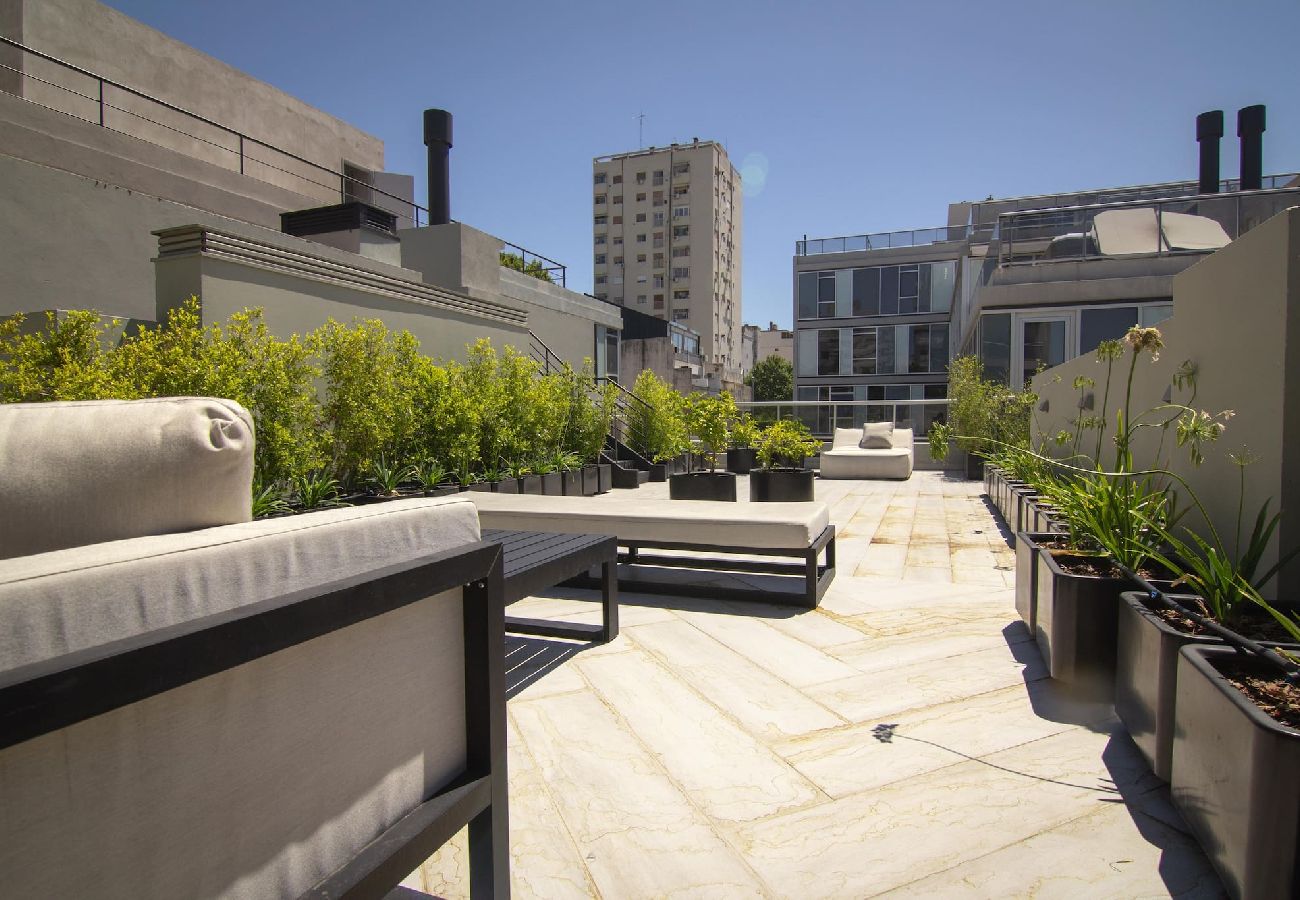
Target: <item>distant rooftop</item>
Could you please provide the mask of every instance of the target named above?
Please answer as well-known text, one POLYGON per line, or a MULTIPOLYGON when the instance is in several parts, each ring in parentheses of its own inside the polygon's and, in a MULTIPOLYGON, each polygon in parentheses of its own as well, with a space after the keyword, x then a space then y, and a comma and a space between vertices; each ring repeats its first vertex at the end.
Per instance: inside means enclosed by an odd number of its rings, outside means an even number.
POLYGON ((674 143, 664 146, 655 146, 627 152, 598 156, 593 159, 594 163, 608 162, 614 160, 646 156, 665 151, 683 149, 696 149, 706 147, 716 147, 726 156, 726 148, 718 141, 694 139, 691 143, 674 143))

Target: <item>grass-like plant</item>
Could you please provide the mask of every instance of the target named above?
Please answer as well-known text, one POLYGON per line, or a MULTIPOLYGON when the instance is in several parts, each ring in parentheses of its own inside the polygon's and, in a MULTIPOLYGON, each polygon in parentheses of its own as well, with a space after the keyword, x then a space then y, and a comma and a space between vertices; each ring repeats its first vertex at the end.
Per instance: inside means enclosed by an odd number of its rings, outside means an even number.
POLYGON ((281 484, 275 483, 264 485, 260 484, 255 481, 253 486, 252 509, 252 515, 254 519, 289 512, 291 507, 284 497, 284 489, 281 484))
POLYGON ((405 481, 416 480, 418 476, 417 471, 413 466, 396 464, 389 461, 387 455, 381 452, 377 458, 368 464, 367 471, 367 482, 380 496, 397 496, 399 485, 405 481))
POLYGON ((339 481, 326 471, 318 471, 297 476, 293 480, 293 489, 300 508, 310 510, 337 507, 345 505, 338 499, 339 481))
POLYGON ((414 474, 424 490, 432 490, 449 481, 452 473, 437 461, 433 459, 427 459, 415 467, 414 474))

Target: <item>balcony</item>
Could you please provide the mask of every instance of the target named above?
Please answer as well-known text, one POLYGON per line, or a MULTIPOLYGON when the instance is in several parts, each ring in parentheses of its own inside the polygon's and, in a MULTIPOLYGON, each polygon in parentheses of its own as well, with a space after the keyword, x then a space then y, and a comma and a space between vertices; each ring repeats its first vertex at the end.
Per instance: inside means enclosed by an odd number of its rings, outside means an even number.
POLYGON ((925 246, 938 243, 966 240, 972 233, 970 226, 940 226, 936 227, 814 239, 807 239, 796 242, 795 256, 803 256, 925 246))

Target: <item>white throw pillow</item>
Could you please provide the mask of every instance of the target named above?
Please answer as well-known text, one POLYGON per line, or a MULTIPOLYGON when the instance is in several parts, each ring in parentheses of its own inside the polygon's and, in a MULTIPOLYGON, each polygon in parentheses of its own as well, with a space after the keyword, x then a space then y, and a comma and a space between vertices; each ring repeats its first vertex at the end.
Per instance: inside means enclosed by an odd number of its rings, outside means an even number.
POLYGON ((877 422, 864 425, 863 436, 858 446, 863 449, 888 449, 892 447, 891 437, 893 430, 893 422, 877 422))

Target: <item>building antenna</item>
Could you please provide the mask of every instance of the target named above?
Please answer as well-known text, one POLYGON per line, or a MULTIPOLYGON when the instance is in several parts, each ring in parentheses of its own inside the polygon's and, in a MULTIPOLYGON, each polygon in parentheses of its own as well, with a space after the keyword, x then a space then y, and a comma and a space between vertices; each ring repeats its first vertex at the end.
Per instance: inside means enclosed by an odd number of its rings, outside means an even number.
POLYGON ((645 114, 643 112, 634 117, 638 119, 639 128, 638 139, 639 139, 638 148, 639 149, 645 148, 643 135, 645 114))

